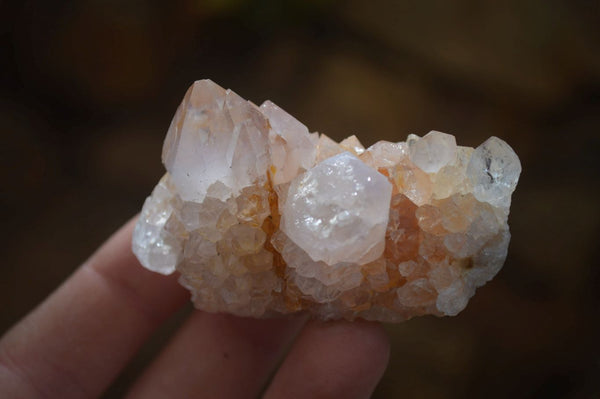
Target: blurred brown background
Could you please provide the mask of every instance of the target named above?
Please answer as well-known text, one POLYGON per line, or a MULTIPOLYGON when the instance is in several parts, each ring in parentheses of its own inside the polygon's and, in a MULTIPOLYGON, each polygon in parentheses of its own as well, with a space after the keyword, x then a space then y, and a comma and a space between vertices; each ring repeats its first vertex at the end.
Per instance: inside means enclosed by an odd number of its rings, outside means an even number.
MULTIPOLYGON (((113 231, 136 212, 164 170, 159 160, 162 140, 176 107, 193 79, 209 78, 253 101, 273 100, 310 127, 338 139, 355 133, 368 145, 379 139, 401 141, 410 133, 422 134, 434 129, 455 134, 460 144, 476 146, 492 134, 505 139, 521 157, 523 172, 515 195, 510 220, 513 235, 507 263, 496 279, 481 289, 464 312, 455 318, 421 318, 388 327, 394 345, 389 369, 374 396, 380 398, 584 398, 600 396, 600 203, 600 2, 587 0, 431 1, 354 0, 349 2, 260 0, 92 1, 55 2, 33 0, 0 2, 0 129, 2 136, 3 263, 0 284, 0 332, 5 330, 46 296, 113 231)), ((183 315, 179 315, 155 339, 105 397, 117 397, 183 315)))

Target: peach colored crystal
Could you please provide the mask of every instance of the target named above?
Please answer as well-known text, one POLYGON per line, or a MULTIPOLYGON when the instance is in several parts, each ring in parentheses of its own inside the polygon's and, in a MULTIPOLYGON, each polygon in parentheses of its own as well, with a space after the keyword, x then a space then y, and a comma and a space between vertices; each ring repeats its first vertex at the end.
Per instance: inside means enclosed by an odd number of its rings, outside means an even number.
POLYGON ((393 143, 381 141, 365 149, 354 135, 338 144, 323 134, 311 133, 304 125, 268 100, 259 107, 208 80, 195 82, 185 96, 169 128, 162 153, 167 172, 145 202, 133 236, 133 250, 144 267, 163 274, 180 273, 180 283, 190 290, 195 307, 206 311, 258 317, 306 311, 321 319, 356 318, 393 322, 424 314, 455 315, 463 309, 477 288, 489 281, 503 267, 510 237, 507 221, 511 198, 521 171, 519 159, 507 143, 493 136, 475 149, 458 146, 453 136, 433 131, 422 137, 410 135, 406 142, 393 143))

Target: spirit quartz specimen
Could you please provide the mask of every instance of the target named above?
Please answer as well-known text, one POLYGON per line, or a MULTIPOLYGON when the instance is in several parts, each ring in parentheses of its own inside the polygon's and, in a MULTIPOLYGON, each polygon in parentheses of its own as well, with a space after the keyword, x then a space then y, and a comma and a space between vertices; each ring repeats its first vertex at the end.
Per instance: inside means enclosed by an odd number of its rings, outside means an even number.
POLYGON ((435 130, 422 137, 410 135, 405 143, 378 142, 366 150, 354 135, 338 144, 323 134, 312 133, 301 123, 268 100, 259 107, 207 79, 195 82, 188 90, 171 123, 164 144, 162 158, 167 171, 145 202, 133 236, 133 250, 144 267, 163 274, 180 273, 180 283, 190 290, 195 306, 201 310, 257 317, 306 311, 321 319, 354 318, 392 322, 401 321, 417 315, 457 315, 477 289, 499 272, 506 258, 510 235, 507 222, 510 201, 521 171, 519 159, 509 145, 493 136, 475 149, 457 145, 453 136, 435 130))

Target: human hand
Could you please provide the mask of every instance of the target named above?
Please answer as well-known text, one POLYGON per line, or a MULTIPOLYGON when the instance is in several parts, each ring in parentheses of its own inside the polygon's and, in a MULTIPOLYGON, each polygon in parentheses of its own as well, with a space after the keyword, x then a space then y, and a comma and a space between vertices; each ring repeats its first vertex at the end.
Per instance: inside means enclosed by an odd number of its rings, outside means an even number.
MULTIPOLYGON (((382 375, 388 361, 389 343, 380 325, 366 322, 330 322, 306 321, 305 317, 261 320, 195 311, 184 323, 132 387, 127 398, 235 398, 258 397, 262 391, 265 398, 368 398, 382 375)), ((131 221, 116 233, 46 300, 0 339, 0 398, 82 398, 97 397, 107 388, 156 328, 189 300, 189 293, 177 283, 175 275, 167 278, 142 268, 131 251, 131 236, 135 221, 131 221)))

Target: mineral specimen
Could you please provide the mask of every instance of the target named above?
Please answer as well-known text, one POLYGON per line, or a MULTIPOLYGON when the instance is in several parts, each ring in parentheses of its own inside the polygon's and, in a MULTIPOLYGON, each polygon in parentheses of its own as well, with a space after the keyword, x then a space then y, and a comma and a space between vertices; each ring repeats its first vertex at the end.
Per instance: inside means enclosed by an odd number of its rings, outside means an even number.
POLYGON ((310 133, 304 125, 269 101, 257 106, 207 80, 196 81, 186 94, 169 128, 162 153, 167 172, 145 202, 133 236, 133 250, 144 267, 163 274, 179 271, 181 284, 190 290, 195 307, 208 311, 258 317, 306 311, 321 319, 356 318, 393 322, 424 314, 455 315, 463 309, 477 288, 489 281, 503 266, 510 238, 507 221, 511 197, 521 172, 520 160, 508 144, 493 136, 475 149, 457 146, 454 136, 434 131, 422 137, 410 135, 405 143, 378 142, 366 150, 354 135, 338 144, 323 134, 310 133))

